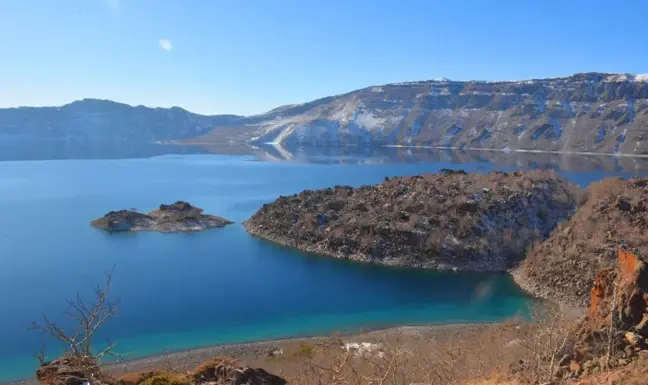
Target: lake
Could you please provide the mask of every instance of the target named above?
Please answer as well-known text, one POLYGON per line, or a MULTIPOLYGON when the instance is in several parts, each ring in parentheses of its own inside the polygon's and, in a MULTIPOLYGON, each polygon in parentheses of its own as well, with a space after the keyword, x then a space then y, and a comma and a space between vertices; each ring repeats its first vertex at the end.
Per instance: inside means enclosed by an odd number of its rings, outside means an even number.
POLYGON ((357 186, 381 182, 385 176, 413 175, 451 167, 481 172, 541 167, 551 167, 583 186, 609 175, 648 175, 645 160, 606 157, 572 157, 564 163, 560 154, 521 163, 519 154, 489 159, 486 152, 462 158, 455 153, 429 150, 347 153, 305 150, 292 157, 283 152, 259 154, 254 151, 247 155, 171 154, 145 158, 36 160, 0 162, 0 306, 0 382, 32 376, 36 365, 34 356, 45 341, 50 354, 57 354, 58 344, 27 328, 45 314, 67 326, 65 299, 74 297, 77 292, 89 299, 94 285, 103 281, 104 273, 115 267, 111 297, 120 299, 119 314, 104 327, 98 342, 109 336, 118 343, 118 350, 140 356, 208 345, 284 337, 354 331, 404 324, 500 321, 527 312, 530 301, 505 274, 446 273, 374 266, 308 255, 248 236, 240 224, 264 204, 282 195, 336 185, 357 186), (181 199, 236 222, 233 226, 190 234, 126 233, 112 235, 90 227, 87 223, 111 210, 129 208, 145 211, 181 199))

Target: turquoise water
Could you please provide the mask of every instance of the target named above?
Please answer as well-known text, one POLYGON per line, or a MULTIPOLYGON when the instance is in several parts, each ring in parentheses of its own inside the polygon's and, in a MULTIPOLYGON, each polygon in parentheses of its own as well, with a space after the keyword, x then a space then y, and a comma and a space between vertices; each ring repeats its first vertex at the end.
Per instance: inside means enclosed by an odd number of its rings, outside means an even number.
MULTIPOLYGON (((448 167, 486 172, 494 167, 489 163, 454 164, 446 163, 354 164, 262 162, 243 156, 195 155, 172 155, 141 159, 12 161, 0 162, 0 356, 0 381, 29 377, 37 364, 33 356, 45 341, 51 354, 57 353, 57 344, 26 328, 44 313, 66 326, 65 300, 78 292, 87 297, 93 285, 102 281, 103 273, 116 266, 112 296, 121 300, 119 314, 104 327, 99 343, 107 336, 118 342, 119 349, 139 356, 222 343, 348 331, 402 324, 499 321, 526 311, 529 301, 505 274, 442 273, 371 266, 314 256, 283 248, 248 236, 240 224, 264 204, 283 194, 293 194, 302 190, 343 184, 356 186, 380 182, 385 176, 412 175, 448 167), (146 211, 182 198, 213 213, 238 222, 230 227, 191 234, 136 233, 111 235, 87 226, 89 221, 112 209, 131 208, 146 211)), ((570 173, 564 174, 583 185, 609 174, 602 171, 570 173)), ((498 169, 513 169, 499 164, 498 169)))

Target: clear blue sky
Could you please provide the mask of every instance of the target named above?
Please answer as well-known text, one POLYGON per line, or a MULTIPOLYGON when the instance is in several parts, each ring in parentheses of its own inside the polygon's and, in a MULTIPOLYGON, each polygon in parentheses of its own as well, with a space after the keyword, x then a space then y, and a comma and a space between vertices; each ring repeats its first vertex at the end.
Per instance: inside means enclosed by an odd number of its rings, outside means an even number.
POLYGON ((60 105, 83 97, 105 98, 136 105, 163 106, 177 105, 198 113, 258 114, 282 104, 299 103, 376 84, 435 78, 501 80, 560 76, 589 71, 648 73, 648 0, 625 1, 581 0, 444 0, 228 0, 0 0, 0 106, 33 105, 60 105))

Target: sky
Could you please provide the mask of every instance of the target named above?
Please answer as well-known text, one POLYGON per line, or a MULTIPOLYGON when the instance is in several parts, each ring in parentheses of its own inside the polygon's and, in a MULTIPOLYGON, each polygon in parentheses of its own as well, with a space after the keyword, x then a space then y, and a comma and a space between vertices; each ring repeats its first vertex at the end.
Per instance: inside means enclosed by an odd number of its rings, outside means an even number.
POLYGON ((0 107, 60 105, 83 98, 109 99, 134 105, 170 107, 179 106, 196 113, 213 114, 228 113, 248 115, 264 112, 280 105, 299 103, 379 84, 444 77, 456 80, 512 80, 564 76, 579 72, 648 73, 648 0, 567 0, 419 0, 20 0, 0 0, 0 107))

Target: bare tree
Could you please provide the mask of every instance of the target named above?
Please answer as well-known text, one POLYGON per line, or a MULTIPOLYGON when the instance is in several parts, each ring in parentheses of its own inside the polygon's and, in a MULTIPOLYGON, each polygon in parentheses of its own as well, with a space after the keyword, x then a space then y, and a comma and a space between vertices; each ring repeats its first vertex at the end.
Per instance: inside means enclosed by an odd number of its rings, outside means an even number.
MULTIPOLYGON (((94 287, 94 294, 96 298, 94 304, 87 304, 78 292, 74 300, 66 299, 68 306, 64 313, 73 319, 75 323, 74 329, 69 331, 65 330, 46 316, 43 316, 43 323, 34 322, 31 329, 41 331, 62 342, 65 346, 65 354, 75 357, 89 357, 99 360, 107 355, 114 355, 113 349, 115 344, 109 341, 106 348, 95 354, 92 349, 93 338, 98 329, 111 317, 115 315, 119 303, 109 300, 108 296, 114 271, 114 267, 107 273, 103 287, 98 285, 94 287)), ((45 360, 42 351, 39 355, 39 360, 45 360)))
POLYGON ((527 350, 531 356, 529 371, 534 378, 530 379, 536 382, 552 380, 558 368, 558 361, 566 351, 575 334, 575 327, 579 324, 571 319, 560 306, 547 304, 544 306, 537 305, 531 309, 530 315, 535 324, 535 330, 528 338, 517 340, 518 344, 527 350))

